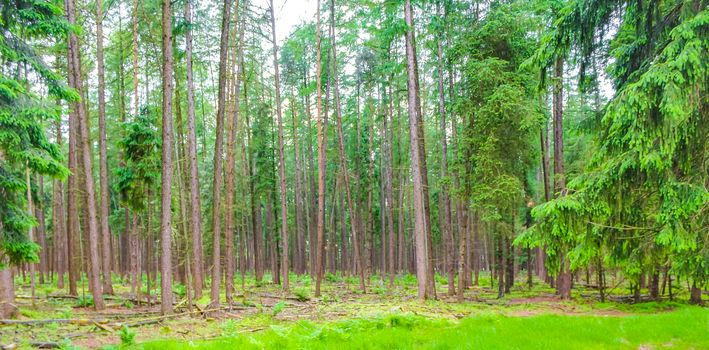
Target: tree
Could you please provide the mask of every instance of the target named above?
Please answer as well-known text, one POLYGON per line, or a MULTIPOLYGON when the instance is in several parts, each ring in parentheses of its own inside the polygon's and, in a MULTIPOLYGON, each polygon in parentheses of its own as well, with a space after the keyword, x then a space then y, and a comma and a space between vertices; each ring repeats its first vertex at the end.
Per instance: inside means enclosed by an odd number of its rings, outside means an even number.
POLYGON ((69 29, 68 23, 61 16, 61 9, 52 4, 28 3, 21 7, 13 3, 3 7, 3 18, 0 36, 0 49, 2 60, 2 72, 0 76, 0 159, 0 226, 0 317, 7 318, 15 315, 17 311, 14 301, 14 282, 10 267, 26 262, 38 262, 38 246, 28 238, 27 233, 37 222, 26 209, 26 194, 28 190, 26 176, 30 172, 52 176, 63 180, 68 174, 67 169, 61 164, 62 158, 60 149, 45 136, 45 122, 61 119, 59 105, 42 100, 46 98, 51 101, 78 101, 79 95, 63 83, 60 76, 49 68, 35 51, 34 40, 48 40, 66 35, 69 29), (39 80, 48 87, 43 97, 30 91, 26 74, 36 74, 39 80), (12 71, 18 72, 14 77, 6 74, 12 71), (20 75, 20 66, 24 68, 25 76, 20 75))
POLYGON ((316 268, 315 270, 316 276, 315 297, 320 296, 320 290, 323 268, 324 242, 325 200, 326 153, 325 149, 326 133, 325 126, 327 116, 322 114, 322 73, 321 50, 320 15, 320 0, 318 0, 316 14, 316 106, 318 154, 318 202, 317 229, 316 268))
POLYGON ((173 134, 172 107, 173 72, 172 31, 172 12, 170 0, 163 0, 162 7, 162 52, 163 58, 162 81, 162 145, 161 188, 161 218, 160 235, 161 253, 160 257, 161 275, 161 311, 163 315, 171 314, 173 310, 172 277, 172 227, 171 223, 172 179, 173 134))
POLYGON ((218 84, 218 100, 216 120, 216 133, 214 157, 213 200, 212 212, 213 246, 213 260, 211 290, 211 302, 210 306, 213 308, 219 306, 219 292, 221 276, 220 255, 221 225, 221 206, 222 176, 223 142, 226 90, 226 65, 229 34, 230 13, 231 7, 231 0, 225 0, 223 5, 221 27, 218 84))
POLYGON ((109 195, 106 135, 105 89, 105 71, 104 58, 103 35, 103 4, 102 0, 96 0, 96 55, 98 75, 98 101, 99 139, 100 207, 100 228, 102 264, 103 290, 104 294, 113 294, 111 278, 111 236, 109 228, 109 205, 110 199, 109 195))
POLYGON ((279 163, 278 167, 279 175, 281 213, 281 248, 282 250, 281 269, 283 289, 288 291, 289 287, 288 272, 289 274, 289 253, 287 207, 287 200, 285 167, 284 144, 281 98, 278 53, 278 48, 276 40, 275 12, 273 4, 273 0, 270 0, 271 29, 272 35, 275 88, 275 97, 278 134, 278 151, 279 163))
POLYGON ((416 52, 414 19, 413 11, 410 0, 406 0, 404 4, 405 19, 407 27, 405 38, 406 44, 408 101, 409 124, 411 144, 411 165, 413 181, 414 213, 414 233, 416 252, 416 272, 418 283, 418 298, 423 299, 435 298, 435 290, 431 289, 433 277, 430 272, 432 268, 430 260, 430 230, 428 226, 430 222, 425 199, 426 193, 425 189, 428 185, 425 176, 426 169, 424 143, 424 136, 422 127, 417 58, 416 52))
POLYGON ((193 73, 192 44, 192 0, 186 0, 185 5, 185 18, 188 23, 185 30, 185 51, 187 90, 187 110, 188 136, 187 134, 188 148, 187 153, 189 168, 189 175, 190 205, 191 211, 190 215, 191 229, 191 239, 193 255, 191 261, 192 265, 194 298, 197 299, 201 297, 203 286, 203 260, 202 237, 201 206, 199 183, 199 175, 197 155, 197 146, 195 112, 194 81, 193 73))
MULTIPOLYGON (((90 142, 90 137, 87 114, 83 103, 77 101, 73 103, 74 112, 78 131, 78 139, 81 150, 81 162, 86 199, 89 257, 89 287, 94 300, 94 308, 98 310, 104 309, 105 305, 103 300, 100 279, 99 238, 96 207, 95 190, 92 172, 92 160, 90 142)), ((73 33, 69 33, 69 74, 70 80, 69 85, 78 91, 82 89, 81 61, 79 55, 78 37, 73 33)), ((67 0, 66 5, 67 18, 70 24, 75 24, 76 20, 75 5, 73 0, 67 0)))

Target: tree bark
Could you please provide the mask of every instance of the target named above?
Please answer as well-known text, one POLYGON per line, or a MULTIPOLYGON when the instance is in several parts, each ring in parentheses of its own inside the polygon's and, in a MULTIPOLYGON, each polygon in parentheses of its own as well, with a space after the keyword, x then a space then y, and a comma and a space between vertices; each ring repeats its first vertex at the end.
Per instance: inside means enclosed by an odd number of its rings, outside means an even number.
POLYGON ((102 0, 96 0, 96 55, 98 75, 98 107, 99 145, 100 201, 100 235, 101 239, 103 290, 104 294, 113 294, 111 278, 111 235, 109 229, 109 205, 110 201, 108 185, 108 173, 106 135, 105 94, 105 75, 104 58, 103 35, 103 4, 102 0))
POLYGON ((422 145, 424 136, 421 129, 421 109, 419 93, 419 85, 415 38, 414 14, 410 0, 406 0, 404 6, 407 29, 405 37, 407 62, 407 82, 409 105, 408 109, 411 144, 411 165, 413 182, 414 212, 414 232, 416 256, 416 271, 418 282, 418 298, 423 299, 435 298, 435 290, 431 290, 433 277, 430 273, 431 269, 430 252, 431 252, 429 230, 430 219, 426 210, 426 177, 425 154, 422 145))
MULTIPOLYGON (((363 267, 362 260, 359 249, 359 239, 356 222, 358 222, 357 215, 351 195, 347 162, 344 145, 344 137, 342 127, 342 117, 341 104, 339 92, 337 66, 336 34, 335 25, 335 1, 331 0, 331 35, 332 55, 331 60, 334 92, 336 117, 340 163, 343 181, 351 223, 350 222, 353 244, 354 256, 356 263, 363 267)), ((364 269, 359 268, 360 288, 364 293, 366 291, 364 269)))
POLYGON ((289 281, 288 277, 289 267, 289 244, 287 214, 287 198, 285 166, 284 143, 280 86, 279 66, 278 59, 278 48, 276 40, 275 11, 273 1, 274 0, 270 0, 271 25, 273 52, 273 58, 275 86, 275 97, 278 134, 278 149, 279 163, 278 167, 279 175, 281 213, 281 246, 282 252, 281 263, 282 287, 285 291, 289 289, 289 281))
MULTIPOLYGON (((67 240, 66 236, 67 232, 64 219, 64 190, 63 182, 55 179, 53 182, 53 210, 52 208, 53 219, 54 248, 55 262, 54 266, 57 277, 57 289, 64 289, 64 277, 66 273, 67 261, 67 240)), ((62 141, 61 120, 56 120, 56 143, 59 149, 62 149, 62 141)))
POLYGON ((170 0, 163 0, 162 7, 162 49, 163 59, 162 82, 163 91, 162 102, 162 146, 161 201, 161 219, 160 236, 161 254, 160 258, 161 272, 161 313, 164 315, 173 313, 172 274, 172 256, 171 235, 172 227, 171 223, 172 175, 173 131, 172 101, 173 93, 173 63, 172 40, 172 13, 170 0))
POLYGON ((320 297, 320 287, 322 278, 323 262, 324 244, 325 197, 326 153, 325 146, 326 134, 325 125, 327 116, 322 114, 322 81, 321 76, 322 72, 321 55, 320 10, 320 0, 317 0, 316 21, 316 70, 317 122, 318 154, 318 202, 317 231, 316 276, 315 297, 320 297))
POLYGON ((193 275, 193 280, 194 298, 197 299, 201 298, 202 294, 204 279, 203 273, 204 269, 204 257, 202 243, 202 232, 201 205, 199 183, 199 174, 197 158, 197 146, 195 112, 194 83, 192 55, 192 31, 191 27, 192 19, 192 0, 185 1, 185 15, 186 21, 191 25, 187 25, 185 31, 185 41, 187 93, 187 100, 188 114, 187 112, 188 135, 187 139, 188 143, 189 176, 190 180, 189 183, 192 231, 191 236, 193 253, 191 271, 193 275))
MULTIPOLYGON (((226 277, 226 300, 229 305, 233 305, 233 299, 234 285, 233 285, 235 265, 234 264, 234 193, 235 181, 234 177, 235 167, 235 158, 237 130, 239 121, 240 107, 239 99, 240 95, 240 88, 243 53, 244 21, 241 21, 235 63, 237 72, 234 83, 234 115, 229 119, 227 129, 228 133, 227 142, 226 185, 225 200, 225 247, 226 251, 225 255, 226 277)), ((235 23, 238 23, 240 14, 237 1, 235 16, 235 23)))
MULTIPOLYGON (((84 104, 80 102, 74 102, 73 107, 76 116, 81 149, 84 189, 86 194, 89 255, 89 285, 94 301, 94 308, 101 311, 105 306, 102 295, 100 280, 100 265, 98 245, 98 228, 95 198, 95 191, 92 174, 92 160, 89 140, 90 136, 88 125, 88 120, 84 104)), ((80 60, 78 38, 72 32, 69 37, 69 50, 70 58, 69 63, 70 73, 73 77, 71 86, 78 91, 82 91, 81 64, 80 60)), ((68 22, 72 25, 76 23, 76 14, 73 0, 66 0, 68 22)))
MULTIPOLYGON (((564 63, 562 57, 558 57, 555 62, 554 69, 554 73, 555 79, 553 89, 553 112, 554 134, 554 171, 557 195, 560 197, 566 195, 566 185, 564 169, 563 134, 563 69, 564 63)), ((557 288, 562 299, 570 299, 571 295, 571 285, 572 281, 568 253, 565 246, 560 253, 560 270, 558 279, 557 288)))
POLYGON ((225 0, 222 13, 219 64, 217 118, 214 160, 213 197, 212 219, 213 237, 213 260, 211 290, 211 300, 210 307, 214 308, 219 306, 219 293, 221 276, 220 255, 221 225, 221 210, 222 174, 223 147, 225 110, 226 86, 226 65, 229 34, 230 11, 231 7, 231 0, 225 0))

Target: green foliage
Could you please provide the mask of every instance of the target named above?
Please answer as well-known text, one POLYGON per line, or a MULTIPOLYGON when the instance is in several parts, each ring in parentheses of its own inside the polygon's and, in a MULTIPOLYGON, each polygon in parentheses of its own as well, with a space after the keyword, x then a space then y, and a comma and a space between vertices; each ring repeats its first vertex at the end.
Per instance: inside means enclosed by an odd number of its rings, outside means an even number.
POLYGON ((274 305, 272 311, 272 316, 276 316, 281 312, 282 312, 287 305, 284 302, 280 301, 274 305))
POLYGON ((157 181, 160 175, 160 155, 161 141, 156 123, 156 117, 146 109, 131 122, 127 122, 124 126, 125 134, 119 145, 123 151, 124 166, 118 169, 117 174, 116 189, 121 195, 121 200, 134 211, 141 211, 145 209, 147 198, 147 192, 157 181))
POLYGON ((135 342, 136 333, 127 326, 123 325, 119 332, 119 336, 121 341, 122 346, 129 346, 134 344, 135 342))
POLYGON ((585 63, 600 52, 615 57, 610 74, 617 90, 597 122, 596 147, 586 169, 569 182, 570 195, 539 206, 532 211, 537 224, 518 242, 550 248, 546 252, 552 257, 569 248, 572 267, 585 264, 594 257, 620 267, 632 279, 637 279, 645 272, 658 271, 663 265, 703 286, 709 278, 709 249, 706 231, 709 203, 709 174, 706 136, 709 124, 707 104, 709 47, 709 11, 682 1, 661 1, 652 5, 653 16, 647 16, 640 2, 576 0, 569 3, 554 25, 559 28, 546 35, 535 57, 543 66, 550 65, 549 52, 566 53, 570 49, 578 49, 585 63), (594 37, 613 21, 611 11, 621 8, 619 29, 609 46, 594 46, 594 37))
POLYGON ((273 348, 286 349, 326 349, 330 348, 347 349, 414 349, 500 348, 501 344, 505 347, 520 349, 536 348, 555 349, 588 349, 609 348, 633 349, 646 346, 681 348, 700 348, 708 346, 705 325, 709 320, 709 312, 700 308, 687 308, 679 311, 651 315, 647 314, 627 317, 568 316, 551 314, 526 317, 510 317, 491 314, 485 314, 465 318, 458 322, 445 319, 433 319, 405 314, 346 320, 321 324, 302 322, 286 326, 274 326, 262 332, 200 342, 182 342, 175 340, 157 341, 139 345, 139 349, 219 349, 228 348, 251 349, 273 348))
POLYGON ((45 133, 45 123, 60 118, 60 106, 47 101, 75 101, 79 96, 64 84, 59 76, 46 65, 35 50, 35 42, 55 38, 63 38, 70 28, 62 15, 61 7, 50 1, 31 0, 20 3, 7 3, 3 5, 0 26, 0 53, 2 69, 0 75, 0 256, 8 257, 0 260, 0 269, 5 263, 38 262, 38 246, 27 240, 27 231, 37 223, 26 211, 26 171, 64 179, 69 174, 62 163, 62 158, 59 148, 49 141, 45 133), (32 73, 47 89, 43 95, 32 91, 28 77, 32 73), (21 65, 26 69, 24 79, 19 74, 21 65))

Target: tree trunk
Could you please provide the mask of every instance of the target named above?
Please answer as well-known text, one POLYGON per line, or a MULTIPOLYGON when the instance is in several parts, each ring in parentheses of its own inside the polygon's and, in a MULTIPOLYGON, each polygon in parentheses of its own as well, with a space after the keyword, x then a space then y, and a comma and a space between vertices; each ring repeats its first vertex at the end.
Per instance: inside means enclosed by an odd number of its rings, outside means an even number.
POLYGON ((163 93, 162 100, 162 138, 161 193, 161 219, 160 236, 161 254, 160 258, 161 272, 161 311, 163 315, 173 313, 172 272, 172 255, 171 236, 172 232, 171 217, 172 174, 173 132, 172 100, 173 76, 172 27, 172 13, 170 0, 163 0, 162 9, 162 48, 163 58, 162 81, 163 93))
POLYGON ((278 48, 276 40, 275 11, 273 1, 274 0, 270 0, 271 26, 273 50, 273 58, 275 86, 275 97, 278 134, 278 148, 279 164, 278 168, 279 174, 280 195, 281 209, 281 246, 282 252, 281 262, 282 286, 284 290, 289 290, 289 285, 288 273, 289 271, 289 244, 287 214, 287 197, 285 167, 284 142, 282 116, 282 111, 280 89, 280 82, 278 56, 278 48))
MULTIPOLYGON (((90 136, 86 111, 82 102, 74 102, 73 107, 77 120, 81 150, 84 188, 86 194, 89 255, 89 285, 94 301, 94 308, 101 311, 105 306, 102 295, 100 280, 100 265, 98 245, 98 238, 99 238, 95 198, 95 191, 92 174, 92 161, 90 144, 89 140, 90 136)), ((70 57, 69 64, 70 69, 69 73, 73 78, 69 85, 79 91, 82 91, 81 76, 81 64, 79 54, 79 49, 78 39, 74 33, 71 33, 69 37, 69 53, 70 57)), ((67 9, 66 10, 68 21, 72 25, 76 23, 76 15, 73 0, 66 0, 67 9)))
POLYGON ((322 278, 323 262, 324 244, 325 196, 326 154, 325 146, 326 136, 325 124, 327 116, 322 114, 322 81, 321 76, 322 72, 321 55, 320 10, 320 0, 317 0, 316 21, 316 76, 317 82, 316 86, 317 106, 317 126, 318 148, 318 202, 317 233, 316 276, 315 297, 320 297, 320 287, 322 278))
MULTIPOLYGON (((18 312, 18 308, 15 304, 14 281, 11 266, 6 266, 0 270, 0 317, 5 318, 11 318, 17 316, 18 312)), ((3 263, 7 263, 4 260, 3 263)))
MULTIPOLYGON (((554 133, 554 170, 557 195, 563 197, 566 193, 566 187, 564 168, 563 137, 563 69, 564 63, 562 57, 558 57, 555 62, 554 72, 555 78, 553 90, 553 111, 554 133)), ((562 299, 570 299, 571 295, 571 283, 572 281, 568 254, 566 247, 561 247, 560 261, 561 269, 557 285, 558 291, 562 299)))
MULTIPOLYGON (((192 231, 191 235, 193 252, 192 255, 192 266, 191 270, 193 277, 194 298, 197 299, 201 298, 202 294, 204 279, 203 273, 204 269, 204 263, 202 243, 202 230, 199 176, 196 145, 197 147, 195 115, 194 84, 192 61, 192 32, 191 25, 187 25, 185 31, 187 96, 188 116, 187 125, 188 123, 188 153, 190 181, 189 182, 192 231)), ((187 22, 191 24, 192 20, 192 0, 185 1, 185 17, 187 22)))
POLYGON ((413 182, 414 212, 414 233, 416 253, 416 271, 418 282, 418 298, 423 299, 435 298, 435 290, 431 289, 432 283, 430 253, 431 252, 429 230, 430 219, 426 210, 426 177, 425 154, 423 148, 424 136, 421 129, 421 110, 419 94, 419 85, 415 38, 414 14, 410 0, 406 0, 404 6, 407 29, 405 37, 406 41, 407 71, 407 82, 409 105, 409 121, 411 144, 411 165, 413 182))
POLYGON ((305 236, 303 224, 304 215, 303 210, 305 205, 303 201, 306 197, 303 188, 300 164, 301 160, 300 154, 298 132, 298 122, 297 108, 295 102, 295 95, 291 97, 292 116, 293 140, 295 171, 294 191, 295 193, 294 199, 295 211, 296 233, 296 244, 294 252, 294 267, 296 275, 302 275, 305 271, 305 236))
MULTIPOLYGON (((64 219, 65 214, 64 209, 64 190, 63 182, 55 179, 53 182, 53 200, 52 219, 53 225, 55 262, 54 266, 57 277, 57 289, 64 289, 64 278, 66 271, 67 263, 67 240, 66 236, 67 232, 64 219)), ((56 143, 59 149, 62 149, 62 141, 61 120, 56 120, 56 143)))
POLYGON ((105 98, 105 76, 104 59, 103 36, 103 5, 102 0, 96 0, 96 55, 98 75, 98 111, 99 141, 100 205, 100 232, 102 251, 102 262, 103 292, 106 294, 113 294, 113 290, 111 280, 111 247, 110 242, 111 238, 108 221, 109 217, 109 205, 110 199, 108 185, 108 171, 106 141, 105 98))
POLYGON ((210 307, 214 308, 219 306, 219 294, 221 275, 220 257, 221 225, 221 213, 222 171, 224 129, 225 109, 226 87, 226 65, 229 34, 230 11, 231 7, 231 0, 225 0, 222 13, 219 64, 218 91, 218 96, 216 133, 214 159, 214 163, 213 194, 212 198, 213 202, 212 213, 213 243, 213 260, 211 290, 211 300, 210 307))

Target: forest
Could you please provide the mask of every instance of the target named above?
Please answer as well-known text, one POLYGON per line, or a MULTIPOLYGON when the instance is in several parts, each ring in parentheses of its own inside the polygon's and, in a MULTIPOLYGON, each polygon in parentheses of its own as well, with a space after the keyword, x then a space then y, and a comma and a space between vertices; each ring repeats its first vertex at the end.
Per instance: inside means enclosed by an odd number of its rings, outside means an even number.
POLYGON ((709 0, 1 0, 0 5, 0 349, 242 349, 692 349, 709 346, 709 198, 709 0))

